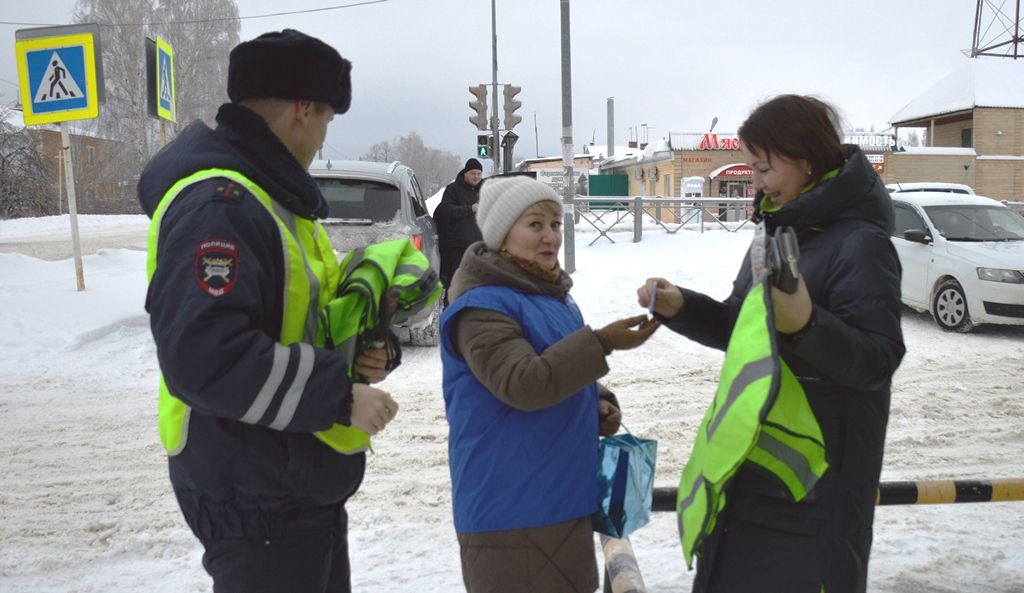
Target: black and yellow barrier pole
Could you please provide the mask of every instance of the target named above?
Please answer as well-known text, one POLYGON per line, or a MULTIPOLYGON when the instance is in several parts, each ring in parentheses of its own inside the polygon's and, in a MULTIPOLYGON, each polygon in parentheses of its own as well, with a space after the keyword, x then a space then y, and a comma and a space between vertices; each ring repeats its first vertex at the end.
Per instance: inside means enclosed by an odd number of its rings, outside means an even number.
POLYGON ((1024 501, 1024 479, 1000 479, 998 480, 932 480, 884 482, 880 484, 876 501, 876 505, 921 504, 942 504, 980 502, 1024 501))
MULTIPOLYGON (((1024 501, 1024 477, 1010 479, 978 480, 932 480, 883 482, 879 484, 876 500, 876 505, 929 504, 941 504, 1016 501, 1024 501)), ((674 512, 677 492, 676 488, 654 488, 652 510, 657 511, 674 512)))

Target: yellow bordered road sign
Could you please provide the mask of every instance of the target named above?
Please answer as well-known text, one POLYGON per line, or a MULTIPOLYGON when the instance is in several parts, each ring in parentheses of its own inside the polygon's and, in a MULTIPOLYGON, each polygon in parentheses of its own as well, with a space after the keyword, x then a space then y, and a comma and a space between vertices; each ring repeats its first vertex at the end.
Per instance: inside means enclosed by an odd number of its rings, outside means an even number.
POLYGON ((22 30, 16 32, 16 57, 19 75, 20 94, 25 125, 33 125, 94 118, 98 116, 102 94, 100 90, 101 77, 97 63, 99 59, 98 25, 77 26, 22 30))
POLYGON ((176 121, 176 106, 173 61, 173 47, 159 36, 155 39, 157 65, 156 63, 157 113, 158 117, 174 122, 176 121))

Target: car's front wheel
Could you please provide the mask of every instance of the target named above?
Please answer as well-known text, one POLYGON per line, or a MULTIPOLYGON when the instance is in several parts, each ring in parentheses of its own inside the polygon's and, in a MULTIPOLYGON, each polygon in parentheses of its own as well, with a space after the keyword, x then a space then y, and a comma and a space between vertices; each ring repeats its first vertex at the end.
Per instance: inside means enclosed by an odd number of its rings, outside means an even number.
POLYGON ((409 342, 411 346, 422 346, 426 347, 437 346, 439 343, 439 320, 442 312, 441 303, 441 297, 433 304, 430 322, 420 327, 411 327, 409 330, 409 342))
POLYGON ((969 332, 973 328, 965 295, 961 285, 955 280, 949 279, 940 284, 934 295, 932 305, 932 315, 939 327, 947 331, 964 333, 969 332))

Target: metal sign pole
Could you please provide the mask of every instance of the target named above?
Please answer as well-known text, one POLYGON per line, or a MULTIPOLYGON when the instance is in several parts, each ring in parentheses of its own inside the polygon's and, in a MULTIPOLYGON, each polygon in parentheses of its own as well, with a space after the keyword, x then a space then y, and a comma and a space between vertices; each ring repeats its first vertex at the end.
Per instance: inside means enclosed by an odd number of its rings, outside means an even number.
POLYGON ((63 151, 62 153, 57 155, 58 167, 58 214, 63 215, 63 151))
POLYGON ((78 291, 85 291, 85 286, 78 226, 77 219, 77 209, 70 141, 69 126, 66 120, 60 123, 61 129, 62 147, 67 183, 67 190, 73 249, 78 291))

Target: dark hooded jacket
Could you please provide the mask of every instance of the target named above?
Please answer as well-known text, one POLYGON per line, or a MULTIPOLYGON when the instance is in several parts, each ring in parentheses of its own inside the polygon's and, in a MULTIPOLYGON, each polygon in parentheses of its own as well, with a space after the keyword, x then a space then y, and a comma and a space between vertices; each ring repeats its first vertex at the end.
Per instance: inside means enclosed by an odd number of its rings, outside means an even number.
POLYGON ((478 203, 481 184, 474 186, 467 184, 464 176, 468 169, 464 168, 457 174, 456 179, 445 188, 440 204, 436 208, 433 214, 437 227, 440 257, 440 274, 442 282, 448 288, 455 271, 458 267, 465 251, 473 243, 483 239, 472 208, 474 204, 478 203))
MULTIPOLYGON (((773 584, 786 584, 782 591, 819 593, 821 584, 828 593, 865 592, 876 490, 879 480, 891 392, 891 380, 905 352, 900 324, 900 264, 889 237, 894 222, 890 196, 860 149, 847 145, 847 159, 837 176, 816 186, 775 212, 760 211, 761 194, 755 200, 755 220, 763 219, 768 234, 785 225, 796 229, 800 246, 799 267, 814 306, 811 325, 793 338, 780 336, 781 355, 801 382, 824 436, 829 468, 804 502, 792 503, 779 483, 748 464, 742 467, 729 488, 726 508, 699 561, 694 591, 775 590, 773 584), (743 534, 756 532, 762 535, 746 539, 743 534)), ((724 350, 752 279, 749 251, 734 282, 732 294, 723 302, 684 288, 684 307, 676 318, 667 321, 666 326, 702 344, 724 350)))
MULTIPOLYGON (((248 191, 221 177, 189 185, 166 212, 161 223, 156 270, 145 299, 161 370, 170 390, 191 407, 185 450, 169 459, 170 477, 187 520, 200 539, 273 535, 311 514, 336 518, 341 504, 359 488, 365 465, 364 454, 343 456, 318 440, 312 433, 350 420, 352 398, 346 360, 332 350, 316 349, 311 369, 300 368, 299 344, 289 346, 287 357, 276 356, 283 314, 285 281, 284 249, 275 219, 248 191), (197 245, 211 237, 237 245, 236 277, 231 290, 216 298, 199 288, 196 277, 197 245), (270 428, 286 398, 295 398, 294 389, 301 394, 290 422, 281 429, 270 428), (272 398, 265 414, 254 422, 239 421, 260 394, 272 398), (265 395, 261 390, 275 373, 282 373, 278 390, 265 395)), ((309 220, 325 212, 325 202, 314 181, 258 115, 242 106, 227 104, 220 107, 215 131, 196 121, 149 161, 139 180, 138 199, 150 217, 171 185, 197 171, 215 167, 239 171, 265 190, 282 207, 309 220)))

